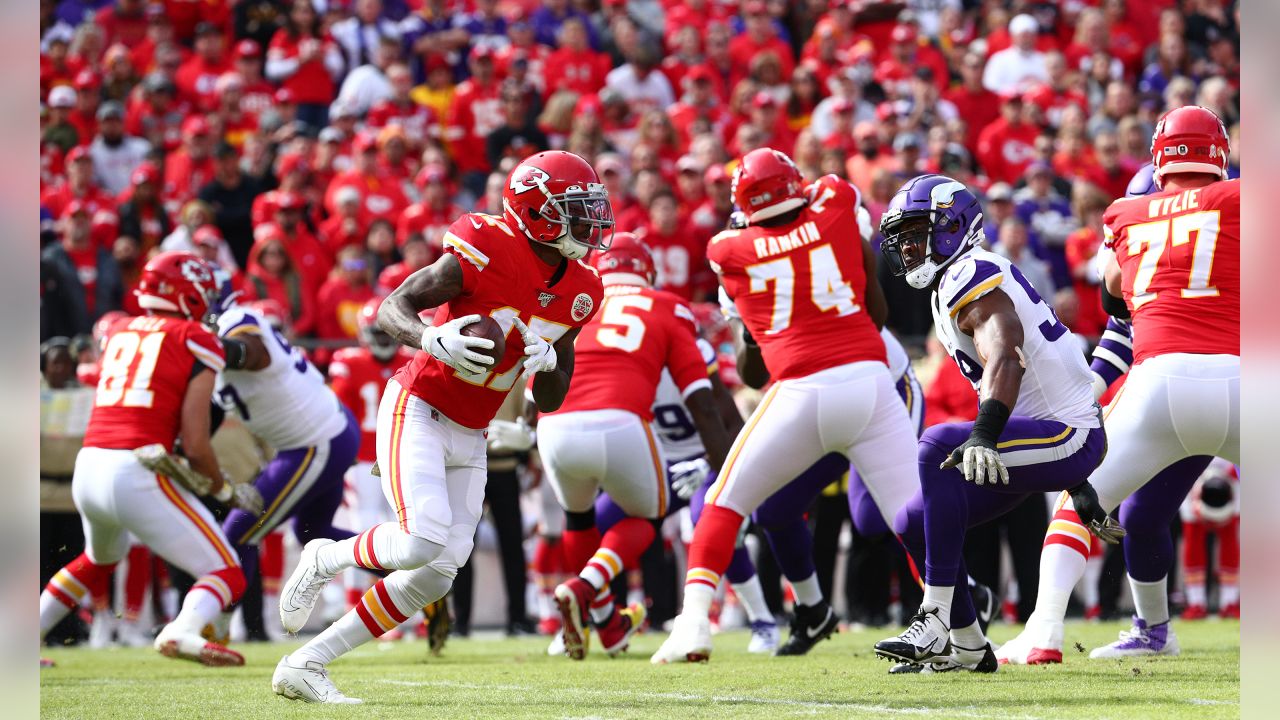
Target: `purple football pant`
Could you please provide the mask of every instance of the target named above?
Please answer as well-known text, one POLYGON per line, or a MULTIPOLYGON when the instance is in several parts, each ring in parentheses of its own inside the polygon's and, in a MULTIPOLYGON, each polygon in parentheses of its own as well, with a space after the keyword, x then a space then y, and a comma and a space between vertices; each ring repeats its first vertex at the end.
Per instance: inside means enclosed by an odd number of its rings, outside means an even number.
POLYGON ((1213 459, 1208 456, 1191 456, 1168 466, 1122 502, 1119 509, 1119 522, 1127 531, 1122 545, 1128 573, 1132 578, 1141 582, 1154 582, 1165 578, 1173 566, 1176 556, 1170 525, 1178 515, 1181 504, 1197 480, 1213 459))
POLYGON ((224 522, 223 529, 239 554, 246 577, 251 577, 257 572, 258 562, 257 546, 260 540, 282 523, 292 518, 295 537, 303 544, 316 537, 339 540, 354 536, 354 532, 333 527, 333 515, 342 503, 345 472, 355 461, 361 438, 359 426, 352 414, 344 407, 347 420, 347 427, 335 437, 320 445, 281 451, 264 467, 253 483, 264 499, 264 513, 256 517, 242 510, 233 509, 224 522))
MULTIPOLYGON (((923 567, 926 585, 966 587, 968 574, 961 557, 966 528, 997 518, 1032 494, 1065 490, 1084 482, 1106 453, 1106 439, 1104 429, 1075 429, 1058 422, 1015 416, 1009 419, 998 444, 1009 475, 1009 484, 996 483, 979 486, 965 480, 959 468, 940 469, 940 464, 969 437, 974 423, 946 423, 928 428, 921 439, 918 454, 921 489, 896 516, 895 528, 918 567, 923 567)), ((977 620, 968 592, 956 592, 952 600, 951 627, 967 627, 977 620)))

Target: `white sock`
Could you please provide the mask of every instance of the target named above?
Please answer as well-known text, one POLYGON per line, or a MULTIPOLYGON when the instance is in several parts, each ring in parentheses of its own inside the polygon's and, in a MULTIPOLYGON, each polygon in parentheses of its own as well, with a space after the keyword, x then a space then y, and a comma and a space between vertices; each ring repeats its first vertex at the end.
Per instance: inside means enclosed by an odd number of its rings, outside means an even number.
POLYGON ((428 564, 443 552, 446 546, 403 532, 395 522, 387 522, 376 526, 356 536, 332 543, 321 548, 316 554, 318 569, 332 576, 347 568, 360 566, 393 570, 413 570, 428 564))
POLYGON ((744 608, 750 622, 762 621, 769 622, 774 622, 774 618, 769 610, 764 598, 762 586, 757 574, 745 582, 732 585, 732 589, 744 608))
POLYGON ((1042 549, 1037 600, 1035 609, 1028 621, 1028 626, 1035 624, 1057 625, 1062 623, 1065 617, 1068 602, 1075 585, 1085 573, 1087 558, 1072 547, 1060 544, 1049 544, 1042 549))
POLYGON ((949 624, 950 620, 952 600, 954 592, 954 586, 941 586, 925 585, 922 608, 937 608, 939 616, 945 624, 949 624))
POLYGON ((954 645, 962 649, 969 650, 976 650, 984 648, 986 644, 986 638, 981 629, 979 624, 976 620, 971 625, 964 628, 951 629, 951 639, 954 645))
POLYGON ((183 629, 197 633, 201 632, 206 624, 212 623, 221 615, 223 608, 220 598, 212 592, 199 587, 195 587, 185 596, 181 609, 172 624, 183 629))
POLYGON ((302 647, 290 654, 291 664, 302 665, 308 661, 314 661, 326 665, 339 656, 371 640, 374 636, 358 615, 356 609, 348 612, 302 647))
MULTIPOLYGON (((1220 607, 1224 607, 1228 605, 1238 604, 1240 601, 1240 593, 1238 584, 1234 583, 1221 583, 1219 587, 1219 603, 1220 607)), ((1204 591, 1203 586, 1201 586, 1201 592, 1203 596, 1204 591)))
POLYGON ((48 632, 64 618, 74 610, 68 607, 50 592, 46 590, 41 593, 39 601, 40 633, 41 642, 48 632))
POLYGON ((807 578, 798 582, 791 583, 797 602, 805 606, 810 607, 818 605, 824 601, 824 597, 817 578, 816 571, 807 578))
MULTIPOLYGON (((1187 605, 1199 606, 1203 607, 1207 605, 1207 597, 1206 586, 1202 583, 1188 583, 1185 587, 1187 605)), ((1220 595, 1224 598, 1221 604, 1226 604, 1225 599, 1225 590, 1220 590, 1220 595)))
POLYGON ((1085 571, 1079 586, 1081 600, 1088 609, 1100 605, 1100 596, 1098 587, 1105 563, 1105 557, 1101 554, 1095 557, 1091 556, 1086 562, 1085 571))
POLYGON ((684 591, 684 599, 682 614, 703 618, 709 617, 709 612, 715 593, 715 587, 702 583, 686 583, 684 591))
POLYGON ((1167 577, 1153 582, 1142 582, 1129 577, 1129 582, 1135 606, 1137 616, 1145 621, 1148 627, 1165 623, 1170 619, 1169 614, 1167 596, 1167 577))
POLYGON ((589 609, 589 614, 593 623, 599 626, 604 625, 611 617, 614 611, 613 595, 609 586, 605 585, 596 595, 589 609))

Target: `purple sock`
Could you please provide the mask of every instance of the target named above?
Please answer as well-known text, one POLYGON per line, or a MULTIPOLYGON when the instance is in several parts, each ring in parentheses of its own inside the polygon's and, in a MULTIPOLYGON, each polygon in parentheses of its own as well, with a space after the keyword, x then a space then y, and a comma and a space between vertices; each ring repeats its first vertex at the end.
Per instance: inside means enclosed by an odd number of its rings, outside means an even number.
POLYGON ((813 540, 807 523, 802 516, 798 516, 790 521, 780 525, 765 528, 765 534, 782 574, 791 582, 799 582, 812 576, 816 570, 813 561, 813 540))

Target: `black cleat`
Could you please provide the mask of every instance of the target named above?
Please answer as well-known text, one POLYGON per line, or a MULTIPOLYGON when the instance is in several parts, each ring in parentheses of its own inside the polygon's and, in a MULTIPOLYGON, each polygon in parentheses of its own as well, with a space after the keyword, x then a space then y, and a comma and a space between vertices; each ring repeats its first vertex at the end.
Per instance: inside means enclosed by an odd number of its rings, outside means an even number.
POLYGON ((795 608, 795 616, 791 622, 789 638, 774 652, 774 656, 799 656, 807 654, 819 641, 829 638, 838 626, 838 619, 828 602, 824 601, 820 604, 810 607, 797 604, 795 608))
POLYGON ((988 642, 982 649, 971 650, 954 646, 952 654, 946 659, 923 664, 907 663, 900 663, 889 669, 889 674, 934 674, 961 671, 988 674, 998 672, 999 664, 993 650, 988 642))
POLYGON ((991 588, 970 578, 968 588, 969 593, 976 612, 977 620, 985 637, 991 621, 995 614, 997 603, 997 598, 991 588))
POLYGON ((947 625, 939 616, 938 608, 922 608, 911 618, 908 628, 900 635, 883 640, 875 644, 874 651, 877 656, 886 659, 906 663, 920 664, 948 658, 952 652, 952 646, 949 639, 950 631, 947 625))

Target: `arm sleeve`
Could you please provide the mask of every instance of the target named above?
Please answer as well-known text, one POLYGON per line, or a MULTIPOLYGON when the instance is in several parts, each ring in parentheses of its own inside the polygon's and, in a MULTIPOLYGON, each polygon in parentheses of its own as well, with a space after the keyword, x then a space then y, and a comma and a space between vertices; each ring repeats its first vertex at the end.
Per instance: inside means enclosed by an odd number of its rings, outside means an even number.
POLYGON ((1109 386, 1122 375, 1129 371, 1133 358, 1131 327, 1128 322, 1110 317, 1103 334, 1092 354, 1090 369, 1100 377, 1109 386))

